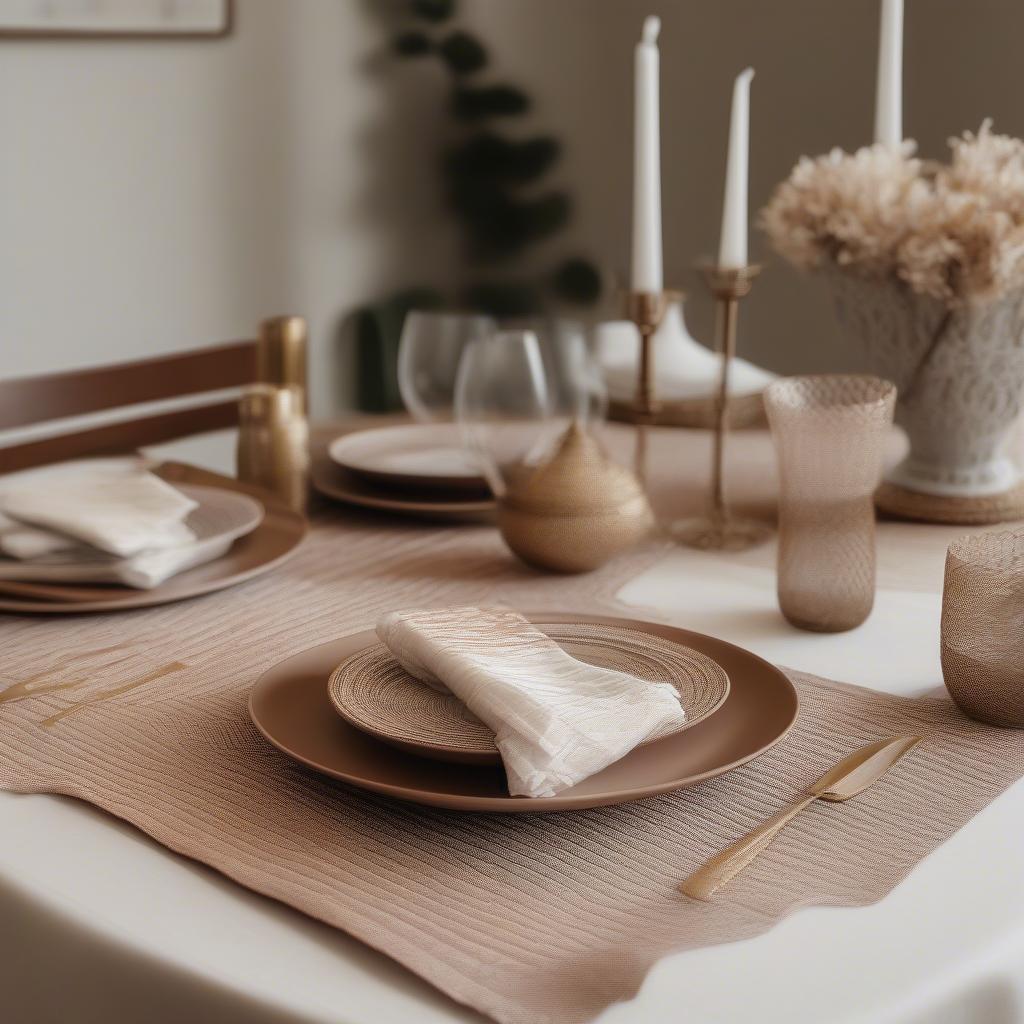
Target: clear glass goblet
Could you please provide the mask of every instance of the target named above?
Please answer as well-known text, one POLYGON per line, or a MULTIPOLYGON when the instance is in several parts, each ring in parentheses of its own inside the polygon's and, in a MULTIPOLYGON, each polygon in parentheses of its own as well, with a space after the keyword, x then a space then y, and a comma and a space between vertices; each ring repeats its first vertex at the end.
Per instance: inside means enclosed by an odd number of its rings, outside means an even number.
POLYGON ((454 395, 459 362, 467 346, 477 338, 485 337, 497 328, 494 319, 485 315, 423 311, 412 311, 406 316, 399 344, 398 361, 398 380, 401 397, 408 411, 418 422, 451 421, 454 414, 454 395))
POLYGON ((554 439, 556 431, 554 406, 537 333, 530 330, 508 330, 477 338, 466 349, 459 366, 455 394, 456 417, 465 444, 477 460, 493 491, 500 498, 517 477, 541 461, 554 439))

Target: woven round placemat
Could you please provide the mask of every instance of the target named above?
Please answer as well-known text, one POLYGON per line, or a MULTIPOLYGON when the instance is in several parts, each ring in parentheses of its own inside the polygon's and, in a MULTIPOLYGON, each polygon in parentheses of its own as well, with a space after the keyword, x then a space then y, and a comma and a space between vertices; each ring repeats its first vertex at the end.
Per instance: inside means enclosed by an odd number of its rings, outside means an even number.
POLYGON ((875 492, 875 504, 880 512, 892 518, 944 524, 983 525, 1024 519, 1024 484, 1001 494, 970 497, 931 495, 913 491, 891 482, 883 482, 875 492))
MULTIPOLYGON (((329 679, 329 696, 337 712, 355 727, 395 746, 434 759, 480 764, 501 763, 492 730, 473 715, 457 697, 434 689, 412 677, 397 663, 383 644, 372 644, 340 664, 329 679)), ((639 631, 605 625, 539 622, 535 624, 573 657, 593 665, 627 672, 646 680, 672 683, 687 714, 684 725, 654 734, 647 743, 690 728, 719 709, 728 697, 729 681, 726 672, 710 657, 677 643, 639 631)))
MULTIPOLYGON (((710 397, 680 400, 661 400, 650 422, 654 425, 698 429, 711 428, 715 419, 714 399, 710 397)), ((732 396, 729 400, 728 424, 731 429, 742 429, 766 425, 766 420, 762 393, 732 396)), ((627 423, 637 423, 639 418, 633 403, 612 399, 609 403, 608 415, 611 420, 627 423)))

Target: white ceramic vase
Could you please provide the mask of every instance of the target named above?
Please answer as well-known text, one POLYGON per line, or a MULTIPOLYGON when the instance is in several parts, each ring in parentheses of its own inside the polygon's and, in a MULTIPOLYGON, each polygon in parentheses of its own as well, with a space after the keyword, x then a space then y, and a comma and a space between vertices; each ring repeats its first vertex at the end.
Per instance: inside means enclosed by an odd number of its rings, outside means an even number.
MULTIPOLYGON (((653 338, 652 358, 655 370, 655 391, 658 399, 668 402, 708 399, 717 392, 721 365, 720 356, 694 339, 686 326, 683 299, 675 299, 668 305, 662 323, 653 338)), ((639 334, 634 323, 624 320, 598 323, 594 331, 597 355, 611 398, 621 402, 631 402, 635 394, 639 351, 639 334)), ((729 391, 733 397, 759 394, 777 375, 736 356, 730 366, 729 391)))
POLYGON ((957 497, 980 497, 1005 493, 1021 483, 1021 471, 1004 452, 1010 431, 1021 413, 1024 396, 1024 288, 991 301, 951 307, 932 297, 919 295, 897 280, 869 280, 835 269, 826 272, 840 322, 850 338, 864 350, 870 371, 894 382, 898 389, 896 421, 907 432, 911 451, 886 479, 916 493, 957 497))

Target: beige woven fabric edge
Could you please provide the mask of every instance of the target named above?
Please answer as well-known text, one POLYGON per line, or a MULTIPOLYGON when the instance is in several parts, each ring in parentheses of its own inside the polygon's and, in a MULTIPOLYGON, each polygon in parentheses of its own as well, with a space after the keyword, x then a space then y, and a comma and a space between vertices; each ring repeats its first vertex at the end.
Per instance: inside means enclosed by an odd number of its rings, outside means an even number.
POLYGON ((298 557, 266 577, 211 597, 133 613, 48 620, 10 617, 1 621, 0 787, 13 791, 62 793, 85 800, 132 823, 166 846, 345 931, 394 958, 457 1000, 509 1024, 587 1022, 610 1003, 633 996, 652 964, 668 952, 750 937, 805 905, 861 905, 878 899, 1024 771, 1024 734, 970 722, 946 699, 908 700, 797 676, 803 702, 800 723, 787 741, 749 766, 686 791, 628 805, 560 815, 486 816, 431 810, 360 794, 296 766, 261 739, 245 713, 248 688, 261 672, 284 657, 373 622, 382 611, 403 606, 495 601, 536 609, 614 610, 613 592, 659 554, 653 547, 581 578, 544 577, 511 561, 493 529, 431 527, 326 511, 298 557), (810 779, 851 749, 880 735, 922 733, 926 742, 861 797, 845 805, 815 804, 712 904, 695 903, 675 892, 675 884, 699 863, 788 801, 810 779))

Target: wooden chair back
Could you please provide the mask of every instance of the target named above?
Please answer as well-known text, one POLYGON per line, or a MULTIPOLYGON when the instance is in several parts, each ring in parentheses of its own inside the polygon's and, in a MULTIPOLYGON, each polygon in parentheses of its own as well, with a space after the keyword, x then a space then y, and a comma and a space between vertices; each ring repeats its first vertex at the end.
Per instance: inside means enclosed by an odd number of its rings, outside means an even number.
MULTIPOLYGON (((18 379, 0 380, 0 431, 8 431, 142 404, 192 396, 201 396, 271 378, 286 361, 279 356, 282 336, 290 350, 302 349, 301 374, 305 373, 305 322, 296 316, 264 321, 259 340, 246 340, 139 361, 18 379)), ((238 400, 220 397, 136 418, 102 423, 79 430, 16 443, 0 449, 0 473, 88 455, 128 451, 202 433, 238 426, 238 400)), ((306 383, 292 379, 276 383, 306 383)))

